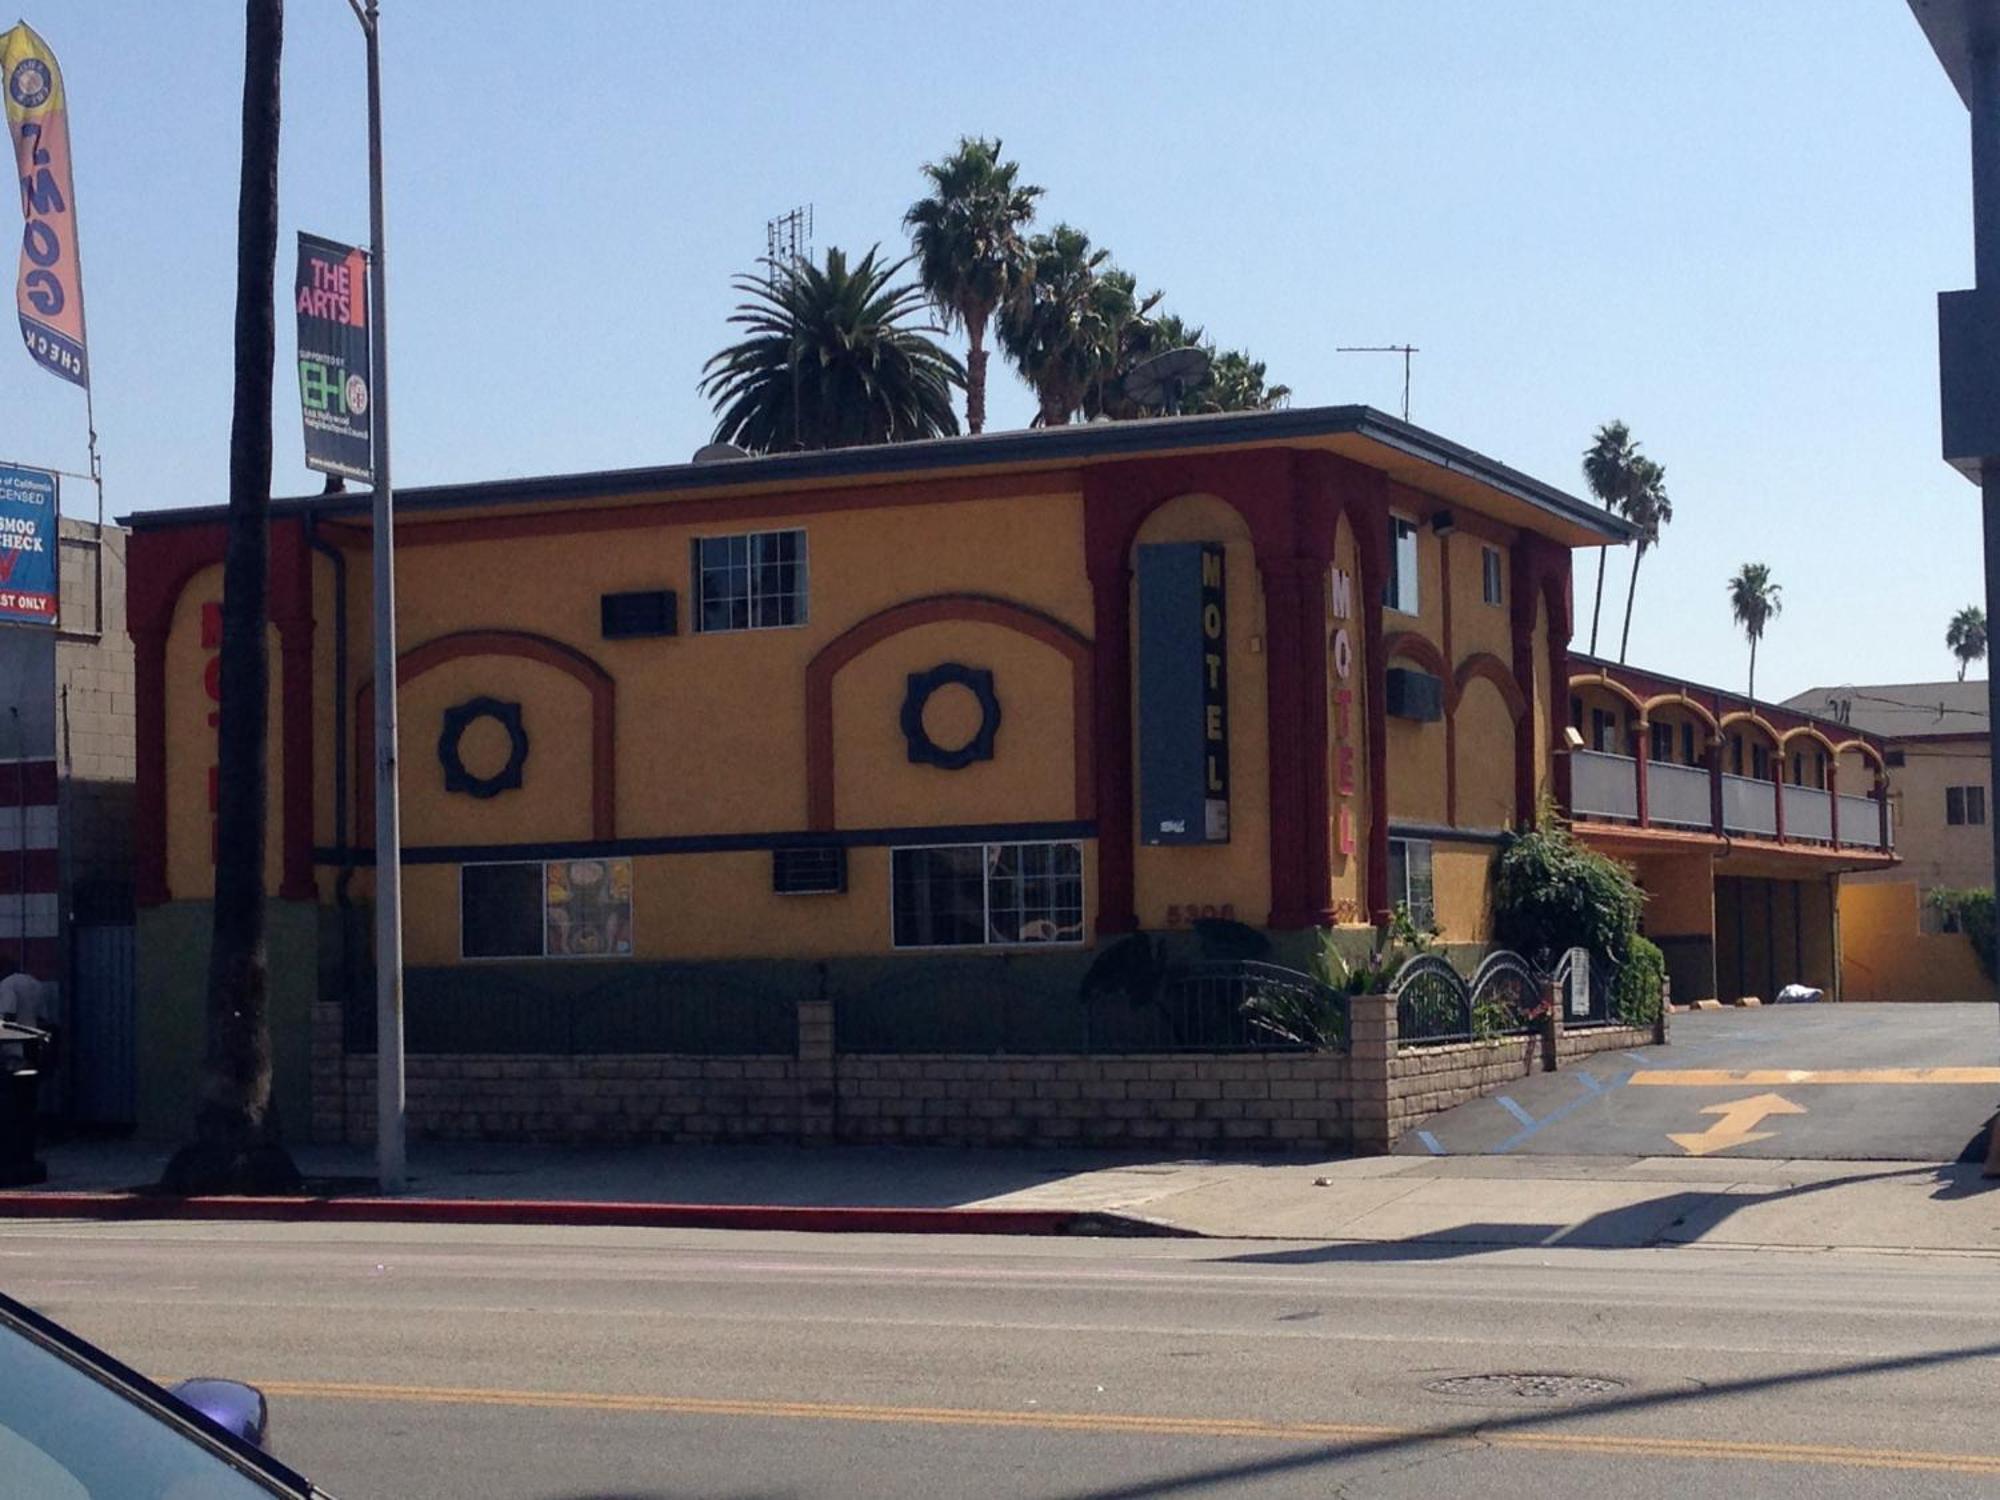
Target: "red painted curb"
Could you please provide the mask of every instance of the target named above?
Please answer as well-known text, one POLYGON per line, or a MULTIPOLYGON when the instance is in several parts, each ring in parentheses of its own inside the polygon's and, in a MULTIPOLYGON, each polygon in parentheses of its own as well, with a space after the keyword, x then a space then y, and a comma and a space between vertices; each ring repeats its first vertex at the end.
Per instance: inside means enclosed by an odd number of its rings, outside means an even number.
POLYGON ((180 1219, 306 1222, 442 1223, 778 1230, 813 1233, 978 1234, 1032 1236, 1079 1234, 1173 1235, 1180 1231, 1121 1215, 1060 1210, 1037 1210, 686 1204, 675 1203, 358 1197, 187 1197, 126 1193, 0 1191, 0 1219, 180 1219))

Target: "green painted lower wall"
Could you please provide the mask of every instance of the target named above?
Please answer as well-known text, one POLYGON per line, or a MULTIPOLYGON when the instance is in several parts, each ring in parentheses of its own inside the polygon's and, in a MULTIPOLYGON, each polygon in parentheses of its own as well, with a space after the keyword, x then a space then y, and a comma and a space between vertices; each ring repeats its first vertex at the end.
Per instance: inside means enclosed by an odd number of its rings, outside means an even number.
MULTIPOLYGON (((177 902, 138 911, 136 923, 137 961, 136 986, 138 1063, 137 1128, 139 1135, 162 1139, 184 1138, 190 1131, 199 1094, 212 905, 207 902, 177 902)), ((281 1127, 290 1139, 303 1140, 310 1120, 311 1004, 319 984, 321 912, 314 904, 272 901, 268 907, 267 936, 275 1101, 281 1127)))

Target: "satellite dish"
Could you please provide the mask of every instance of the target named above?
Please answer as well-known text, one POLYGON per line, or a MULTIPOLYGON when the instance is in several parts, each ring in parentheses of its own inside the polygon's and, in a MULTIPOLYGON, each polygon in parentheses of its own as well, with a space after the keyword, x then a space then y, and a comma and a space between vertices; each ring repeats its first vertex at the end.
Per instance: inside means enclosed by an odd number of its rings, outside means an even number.
POLYGON ((749 456, 746 450, 732 443, 724 442, 714 442, 706 445, 697 450, 693 456, 693 463, 702 464, 742 459, 749 456))
POLYGON ((1206 380, 1211 367, 1211 355, 1196 345, 1166 351, 1146 360, 1127 373, 1122 382, 1126 396, 1136 404, 1145 407, 1163 407, 1169 415, 1178 415, 1184 393, 1206 380))

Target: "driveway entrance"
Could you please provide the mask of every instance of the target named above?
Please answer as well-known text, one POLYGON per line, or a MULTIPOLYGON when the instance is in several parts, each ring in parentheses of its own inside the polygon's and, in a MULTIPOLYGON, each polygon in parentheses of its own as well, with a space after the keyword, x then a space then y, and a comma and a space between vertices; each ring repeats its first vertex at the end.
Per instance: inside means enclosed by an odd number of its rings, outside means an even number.
POLYGON ((2000 1102, 2000 1015, 1988 1005, 1825 1004, 1700 1012, 1673 1017, 1671 1046, 1592 1056, 1585 1064, 1533 1077, 1434 1117, 1400 1141, 1398 1152, 1435 1155, 1510 1154, 1651 1157, 1743 1156, 1835 1160, 1954 1161, 1983 1154, 1985 1125, 2000 1102))

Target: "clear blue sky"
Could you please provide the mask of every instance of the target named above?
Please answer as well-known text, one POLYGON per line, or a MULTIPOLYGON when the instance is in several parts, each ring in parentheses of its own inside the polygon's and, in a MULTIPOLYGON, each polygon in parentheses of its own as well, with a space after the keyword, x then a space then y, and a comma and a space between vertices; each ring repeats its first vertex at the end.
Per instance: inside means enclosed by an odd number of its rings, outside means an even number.
MULTIPOLYGON (((1819 684, 1950 676, 1942 635, 1951 610, 1980 598, 1977 492, 1938 461, 1934 293, 1972 280, 1966 116, 1901 0, 1568 0, 1350 0, 1232 5, 992 6, 385 0, 396 473, 412 484, 678 461, 709 436, 699 365, 726 338, 731 278, 763 252, 765 220, 802 201, 816 205, 818 246, 896 245, 921 164, 966 132, 998 134, 1046 196, 1043 219, 1077 222, 1181 314, 1263 358, 1300 404, 1400 405, 1399 360, 1331 352, 1336 344, 1417 343, 1413 420, 1580 494, 1579 455, 1599 421, 1622 416, 1666 468, 1677 517, 1641 572, 1634 662, 1740 687, 1747 653, 1728 616, 1723 581, 1744 560, 1768 561, 1786 593, 1758 663, 1765 697, 1819 684)), ((224 499, 243 12, 232 3, 89 0, 29 14, 63 61, 70 97, 98 413, 112 513, 224 499)), ((362 52, 345 0, 289 0, 279 284, 289 283, 294 230, 366 240, 362 52)), ((82 399, 16 351, 0 358, 0 456, 82 468, 82 399)), ((302 461, 288 315, 280 318, 276 491, 317 490, 302 461)), ((1026 424, 1027 392, 996 358, 993 426, 1026 424)), ((1613 654, 1630 554, 1611 561, 1605 635, 1613 654)), ((1579 559, 1584 645, 1592 563, 1579 559)))

